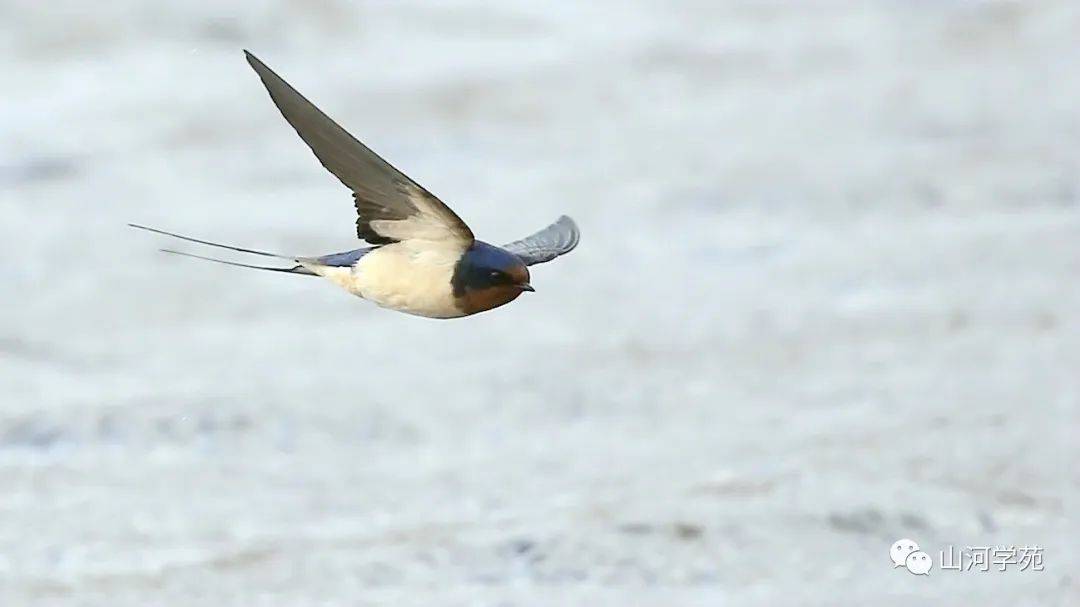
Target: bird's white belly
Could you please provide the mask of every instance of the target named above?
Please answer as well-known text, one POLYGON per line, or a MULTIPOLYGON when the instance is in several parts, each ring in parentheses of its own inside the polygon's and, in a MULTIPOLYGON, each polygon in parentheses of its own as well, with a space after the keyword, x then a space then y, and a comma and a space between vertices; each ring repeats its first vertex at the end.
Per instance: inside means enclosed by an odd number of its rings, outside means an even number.
POLYGON ((338 272, 325 272, 325 276, 355 294, 386 308, 421 316, 437 318, 453 318, 465 315, 457 305, 453 296, 451 282, 456 264, 461 254, 460 248, 436 247, 414 248, 403 242, 384 246, 365 255, 351 268, 335 268, 338 272))

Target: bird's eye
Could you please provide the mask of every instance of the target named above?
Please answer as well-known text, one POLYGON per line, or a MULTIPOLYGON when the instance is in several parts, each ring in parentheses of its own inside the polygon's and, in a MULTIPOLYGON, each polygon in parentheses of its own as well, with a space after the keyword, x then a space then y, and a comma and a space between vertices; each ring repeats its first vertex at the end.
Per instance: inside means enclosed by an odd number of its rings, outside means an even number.
POLYGON ((501 273, 501 272, 496 270, 492 270, 488 275, 492 278, 496 278, 500 277, 501 273))

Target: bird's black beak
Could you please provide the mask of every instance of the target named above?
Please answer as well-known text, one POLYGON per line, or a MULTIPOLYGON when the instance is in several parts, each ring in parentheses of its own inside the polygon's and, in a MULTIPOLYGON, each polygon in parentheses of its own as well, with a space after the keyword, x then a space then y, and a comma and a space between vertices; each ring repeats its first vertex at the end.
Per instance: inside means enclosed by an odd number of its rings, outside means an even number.
POLYGON ((533 287, 528 283, 522 283, 517 285, 522 291, 535 292, 535 288, 533 287))

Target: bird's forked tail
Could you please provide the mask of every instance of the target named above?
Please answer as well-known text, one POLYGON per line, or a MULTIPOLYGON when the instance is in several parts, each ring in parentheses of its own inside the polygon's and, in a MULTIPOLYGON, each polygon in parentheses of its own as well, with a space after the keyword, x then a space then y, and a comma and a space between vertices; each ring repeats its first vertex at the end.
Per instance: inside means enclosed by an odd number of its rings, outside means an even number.
POLYGON ((317 274, 299 263, 300 258, 276 254, 263 251, 222 244, 189 237, 146 226, 128 223, 130 227, 148 231, 200 244, 234 251, 262 256, 288 260, 298 265, 290 267, 261 266, 241 263, 168 249, 160 249, 163 252, 239 267, 303 275, 317 276, 317 274))

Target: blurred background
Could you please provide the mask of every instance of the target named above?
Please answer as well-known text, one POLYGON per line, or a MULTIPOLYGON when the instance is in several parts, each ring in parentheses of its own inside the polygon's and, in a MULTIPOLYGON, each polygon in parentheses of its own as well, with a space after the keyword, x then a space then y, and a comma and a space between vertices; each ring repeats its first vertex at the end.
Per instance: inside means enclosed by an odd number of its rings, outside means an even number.
POLYGON ((913 601, 1062 606, 1080 601, 1077 509, 1080 379, 1080 5, 1051 1, 603 2, 373 2, 262 0, 247 2, 52 2, 0 1, 0 243, 5 261, 0 326, 0 601, 5 605, 911 605, 913 601), (241 55, 249 48, 362 140, 450 204, 483 239, 500 244, 528 234, 567 212, 585 235, 577 252, 532 272, 537 292, 498 310, 462 320, 433 321, 385 311, 318 281, 228 268, 156 253, 168 240, 124 227, 130 221, 271 251, 317 254, 357 247, 350 194, 322 168, 279 114, 241 55), (935 559, 948 546, 1043 545, 1045 571, 933 572, 925 578, 891 567, 888 546, 901 537, 914 539, 935 559))

